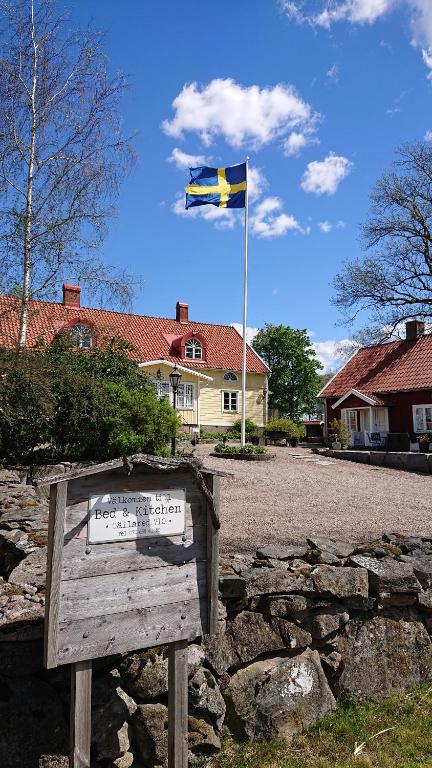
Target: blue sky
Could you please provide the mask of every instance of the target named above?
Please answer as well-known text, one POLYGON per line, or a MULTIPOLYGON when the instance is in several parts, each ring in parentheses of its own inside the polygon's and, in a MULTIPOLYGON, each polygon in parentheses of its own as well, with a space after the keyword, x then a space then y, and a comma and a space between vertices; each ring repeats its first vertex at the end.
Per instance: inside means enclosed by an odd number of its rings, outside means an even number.
POLYGON ((177 299, 189 302, 191 319, 228 324, 241 321, 243 238, 240 213, 223 216, 212 206, 184 212, 182 191, 188 179, 188 154, 196 165, 201 157, 215 165, 238 164, 249 154, 252 174, 249 305, 248 326, 258 329, 266 322, 310 329, 322 360, 332 366, 336 340, 348 338, 354 329, 338 326, 338 314, 330 303, 332 278, 345 258, 360 254, 359 225, 368 212, 368 195, 375 179, 390 165, 396 146, 406 140, 422 140, 432 128, 432 0, 333 0, 328 6, 326 0, 223 0, 217 4, 193 0, 156 2, 133 0, 82 0, 72 5, 73 16, 83 25, 90 20, 107 31, 106 47, 111 67, 129 73, 131 84, 122 105, 126 131, 137 131, 138 164, 122 188, 117 214, 103 249, 107 261, 125 266, 144 279, 143 290, 135 301, 134 312, 172 317, 177 299))

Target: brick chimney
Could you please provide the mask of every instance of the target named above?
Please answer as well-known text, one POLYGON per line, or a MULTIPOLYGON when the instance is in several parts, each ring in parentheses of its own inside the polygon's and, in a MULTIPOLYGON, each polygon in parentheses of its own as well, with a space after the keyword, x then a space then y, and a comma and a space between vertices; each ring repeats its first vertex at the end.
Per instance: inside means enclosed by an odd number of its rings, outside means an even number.
POLYGON ((80 308, 80 295, 81 289, 79 285, 76 285, 64 283, 63 286, 63 305, 67 307, 80 308))
POLYGON ((410 320, 405 323, 406 335, 406 341, 416 341, 424 335, 425 328, 425 324, 423 321, 415 320, 410 320))
POLYGON ((176 305, 176 318, 177 322, 184 323, 188 323, 188 303, 180 302, 178 301, 176 305))

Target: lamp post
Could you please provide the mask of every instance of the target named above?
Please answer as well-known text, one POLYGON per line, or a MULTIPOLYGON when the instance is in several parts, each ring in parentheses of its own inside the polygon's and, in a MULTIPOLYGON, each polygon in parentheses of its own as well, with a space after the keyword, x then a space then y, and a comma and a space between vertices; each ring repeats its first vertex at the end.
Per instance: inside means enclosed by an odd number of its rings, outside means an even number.
MULTIPOLYGON (((181 374, 178 370, 176 364, 169 376, 173 393, 173 407, 176 411, 177 399, 177 392, 178 388, 181 378, 181 374)), ((172 437, 171 446, 171 451, 172 457, 176 455, 176 434, 172 437)))

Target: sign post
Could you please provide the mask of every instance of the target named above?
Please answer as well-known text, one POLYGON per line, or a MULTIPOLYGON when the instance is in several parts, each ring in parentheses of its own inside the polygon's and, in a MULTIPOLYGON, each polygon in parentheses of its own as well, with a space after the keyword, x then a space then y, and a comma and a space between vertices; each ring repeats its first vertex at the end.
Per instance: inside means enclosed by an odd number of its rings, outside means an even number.
POLYGON ((219 477, 229 475, 199 467, 193 462, 138 455, 129 459, 117 460, 72 471, 51 479, 47 574, 47 597, 45 623, 45 667, 50 668, 69 663, 71 668, 70 768, 89 768, 91 736, 91 687, 92 659, 169 643, 168 742, 169 768, 187 768, 187 647, 189 642, 204 634, 215 633, 217 626, 219 499, 219 477))

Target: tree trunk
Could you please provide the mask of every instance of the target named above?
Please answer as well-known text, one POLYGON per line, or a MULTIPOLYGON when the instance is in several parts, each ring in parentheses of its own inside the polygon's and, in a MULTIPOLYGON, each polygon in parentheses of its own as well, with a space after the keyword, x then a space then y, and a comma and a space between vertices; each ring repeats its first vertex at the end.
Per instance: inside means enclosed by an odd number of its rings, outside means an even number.
POLYGON ((31 9, 31 33, 33 45, 33 74, 31 91, 29 95, 29 103, 31 111, 31 130, 26 191, 26 205, 24 225, 23 260, 23 280, 19 330, 18 347, 19 350, 23 349, 26 344, 28 324, 28 316, 30 295, 31 263, 30 243, 33 208, 32 207, 33 179, 35 160, 36 132, 36 98, 38 55, 38 47, 35 40, 34 9, 32 0, 31 9))

